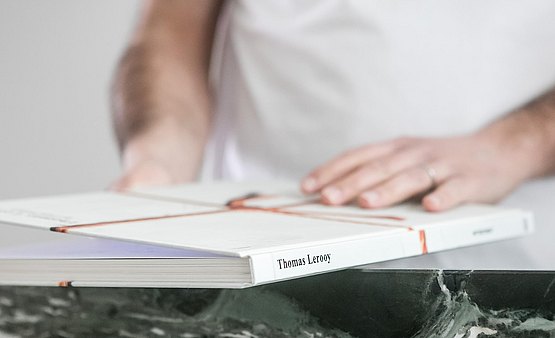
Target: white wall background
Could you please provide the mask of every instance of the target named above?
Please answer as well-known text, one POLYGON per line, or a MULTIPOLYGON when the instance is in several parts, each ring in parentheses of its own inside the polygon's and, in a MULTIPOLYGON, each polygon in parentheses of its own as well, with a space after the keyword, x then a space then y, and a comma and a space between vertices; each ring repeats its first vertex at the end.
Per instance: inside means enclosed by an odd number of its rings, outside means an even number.
POLYGON ((106 1, 75 1, 71 0, 33 1, 0 0, 0 198, 9 198, 82 191, 105 188, 119 173, 119 163, 116 146, 112 134, 108 100, 110 83, 113 70, 125 46, 137 15, 138 1, 130 0, 106 1))

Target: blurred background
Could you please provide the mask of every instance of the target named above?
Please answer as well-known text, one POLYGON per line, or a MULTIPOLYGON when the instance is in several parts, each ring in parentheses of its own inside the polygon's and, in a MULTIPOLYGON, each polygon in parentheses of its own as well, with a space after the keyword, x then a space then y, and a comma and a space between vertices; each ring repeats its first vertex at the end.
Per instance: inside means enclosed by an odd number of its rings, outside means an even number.
POLYGON ((119 171, 119 160, 112 132, 109 108, 109 88, 113 70, 125 46, 137 14, 138 2, 130 0, 109 2, 58 0, 52 2, 30 1, 11 1, 1 0, 0 8, 0 199, 104 189, 116 178, 119 171))

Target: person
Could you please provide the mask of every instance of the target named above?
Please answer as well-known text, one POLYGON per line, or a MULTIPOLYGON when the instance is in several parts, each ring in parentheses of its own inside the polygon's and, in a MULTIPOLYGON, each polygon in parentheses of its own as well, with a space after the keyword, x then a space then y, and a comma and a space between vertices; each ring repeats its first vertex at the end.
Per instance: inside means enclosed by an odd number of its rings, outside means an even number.
POLYGON ((122 155, 123 173, 113 188, 125 189, 139 185, 166 185, 201 179, 300 179, 302 192, 320 194, 324 203, 338 205, 355 201, 363 208, 383 208, 420 195, 425 210, 442 211, 466 202, 496 202, 525 181, 555 172, 555 3, 547 0, 436 2, 329 0, 321 1, 146 1, 133 37, 117 69, 113 89, 114 124, 122 155))

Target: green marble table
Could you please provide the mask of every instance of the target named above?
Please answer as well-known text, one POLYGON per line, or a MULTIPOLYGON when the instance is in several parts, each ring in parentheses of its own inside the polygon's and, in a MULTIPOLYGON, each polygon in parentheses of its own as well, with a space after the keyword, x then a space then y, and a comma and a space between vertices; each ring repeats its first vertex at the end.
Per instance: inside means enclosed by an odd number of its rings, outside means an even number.
POLYGON ((184 289, 132 289, 0 287, 0 337, 226 337, 230 338, 275 337, 478 337, 477 331, 482 329, 480 337, 555 337, 555 272, 468 271, 398 270, 348 270, 310 277, 242 290, 184 289))

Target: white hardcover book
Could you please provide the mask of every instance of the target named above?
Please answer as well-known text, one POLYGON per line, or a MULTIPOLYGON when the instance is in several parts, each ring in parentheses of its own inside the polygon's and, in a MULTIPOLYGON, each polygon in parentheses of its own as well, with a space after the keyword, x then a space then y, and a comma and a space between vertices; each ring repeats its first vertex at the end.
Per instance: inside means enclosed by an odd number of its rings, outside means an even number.
MULTIPOLYGON (((352 206, 331 207, 323 205, 313 196, 302 196, 292 183, 220 183, 191 184, 157 189, 142 189, 118 193, 106 192, 4 201, 0 202, 0 222, 50 231, 56 241, 0 247, 0 284, 15 285, 48 285, 71 286, 240 288, 362 265, 521 236, 534 231, 531 212, 485 205, 465 205, 449 211, 438 213, 425 212, 418 204, 405 204, 386 209, 370 210, 352 206)), ((2 236, 10 236, 14 230, 2 230, 2 236)))

